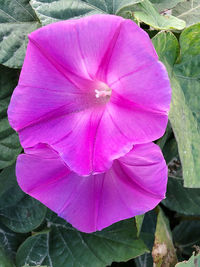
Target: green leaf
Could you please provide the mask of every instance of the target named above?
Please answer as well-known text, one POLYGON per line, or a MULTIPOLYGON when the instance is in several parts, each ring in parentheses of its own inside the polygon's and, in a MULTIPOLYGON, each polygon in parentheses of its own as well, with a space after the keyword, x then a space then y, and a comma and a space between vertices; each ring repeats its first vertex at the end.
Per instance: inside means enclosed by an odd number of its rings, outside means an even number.
POLYGON ((0 157, 0 169, 1 169, 13 164, 15 162, 17 155, 22 151, 19 141, 18 137, 14 130, 11 128, 7 119, 7 110, 10 99, 10 97, 15 86, 16 86, 19 74, 19 71, 13 70, 0 65, 0 120, 0 152, 1 150, 0 157))
MULTIPOLYGON (((197 122, 195 118, 193 113, 188 104, 181 86, 179 82, 176 77, 172 77, 171 82, 173 90, 172 97, 172 101, 170 113, 169 117, 172 125, 173 129, 178 145, 179 153, 182 165, 183 170, 184 186, 189 187, 200 187, 200 182, 198 169, 200 168, 198 161, 200 153, 199 147, 198 142, 199 144, 199 134, 197 122)), ((190 88, 193 89, 191 84, 190 88)), ((192 91, 189 93, 192 95, 192 91)))
POLYGON ((169 223, 160 207, 159 210, 156 229, 155 235, 155 239, 154 246, 152 251, 152 255, 154 260, 154 264, 156 267, 167 266, 175 266, 175 263, 177 263, 176 251, 175 250, 172 239, 171 232, 169 225, 169 223))
POLYGON ((31 5, 35 11, 43 26, 44 25, 45 25, 62 20, 64 20, 74 18, 79 18, 83 16, 86 16, 101 13, 107 13, 102 9, 100 9, 94 5, 89 4, 83 1, 75 0, 67 0, 69 1, 63 0, 31 0, 31 5))
POLYGON ((35 229, 39 226, 40 226, 43 221, 45 217, 46 211, 46 207, 36 200, 32 198, 27 195, 25 195, 22 200, 21 200, 14 206, 8 207, 10 208, 2 209, 0 211, 0 218, 1 222, 5 224, 8 228, 15 232, 22 233, 27 233, 35 229))
POLYGON ((134 18, 139 22, 143 22, 148 25, 158 30, 171 30, 175 29, 177 30, 181 30, 185 28, 185 22, 182 20, 170 15, 160 15, 154 7, 149 0, 145 0, 140 3, 136 5, 136 9, 133 13, 134 18))
POLYGON ((15 172, 15 165, 9 167, 4 169, 0 174, 0 210, 3 209, 11 207, 15 205, 24 197, 24 193, 19 189, 16 179, 15 172))
POLYGON ((194 24, 200 22, 200 0, 188 0, 180 3, 172 10, 172 14, 178 18, 182 19, 182 20, 186 21, 187 26, 193 25, 194 24))
MULTIPOLYGON (((0 99, 2 100, 5 98, 10 97, 13 91, 13 90, 17 84, 19 75, 19 70, 15 70, 5 67, 1 65, 0 66, 0 99)), ((2 107, 1 109, 1 113, 3 111, 2 107)))
MULTIPOLYGON (((13 164, 16 160, 17 155, 22 151, 18 136, 14 130, 10 127, 7 117, 3 117, 5 118, 0 118, 0 152, 1 150, 0 157, 0 169, 4 168, 13 164)), ((0 100, 1 101, 1 105, 5 107, 6 110, 8 103, 7 99, 5 104, 5 102, 0 100)))
POLYGON ((178 156, 178 150, 177 143, 175 139, 176 138, 170 138, 166 143, 163 149, 163 151, 162 151, 167 164, 168 164, 169 167, 170 163, 172 163, 173 160, 177 160, 178 156))
POLYGON ((27 34, 35 30, 40 26, 34 13, 29 3, 29 0, 19 0, 15 1, 5 0, 1 0, 0 5, 0 48, 1 52, 0 55, 0 63, 6 66, 13 68, 20 68, 22 65, 24 59, 26 47, 27 39, 27 34))
POLYGON ((172 74, 172 70, 173 66, 174 65, 179 54, 179 45, 177 39, 172 32, 160 32, 152 38, 152 41, 160 60, 164 63, 167 69, 168 73, 171 78, 172 74))
POLYGON ((0 224, 0 247, 1 245, 4 249, 7 255, 11 257, 9 258, 15 258, 16 252, 20 244, 26 239, 27 235, 23 234, 19 234, 12 231, 1 223, 0 224))
POLYGON ((116 1, 110 0, 66 0, 31 0, 31 5, 35 11, 40 20, 42 25, 46 25, 50 23, 62 20, 77 18, 94 14, 102 14, 106 13, 113 14, 117 14, 121 12, 124 8, 128 8, 137 3, 141 2, 143 0, 114 0, 116 1))
POLYGON ((22 267, 49 267, 47 266, 43 266, 39 265, 35 266, 25 265, 22 267))
POLYGON ((140 266, 145 267, 152 267, 153 265, 153 261, 152 257, 150 253, 145 253, 144 255, 140 256, 135 259, 135 263, 136 267, 142 267, 140 266))
POLYGON ((14 265, 11 261, 7 256, 2 248, 0 248, 0 267, 14 267, 14 265))
POLYGON ((194 254, 193 252, 193 254, 188 261, 181 262, 175 265, 177 266, 174 267, 196 267, 200 266, 200 255, 199 253, 196 257, 194 254))
POLYGON ((136 225, 137 229, 137 236, 139 237, 141 231, 144 218, 145 214, 141 214, 143 215, 139 215, 135 216, 136 225))
POLYGON ((161 60, 166 66, 170 77, 172 89, 172 99, 170 112, 169 116, 172 127, 178 144, 178 148, 183 170, 184 186, 193 188, 200 187, 200 166, 199 162, 200 154, 200 133, 199 129, 200 123, 200 77, 199 72, 200 74, 200 24, 192 26, 183 31, 180 37, 180 57, 178 63, 174 64, 176 60, 175 56, 177 53, 178 43, 175 36, 163 32, 157 35, 153 38, 153 42, 161 60), (169 55, 170 51, 172 55, 169 55))
POLYGON ((200 215, 200 204, 199 206, 200 200, 200 189, 192 188, 184 188, 183 185, 183 179, 174 177, 169 177, 168 182, 167 190, 166 199, 162 201, 163 204, 170 209, 182 214, 187 215, 200 215))
POLYGON ((167 0, 150 0, 151 2, 152 3, 153 3, 155 7, 159 12, 163 11, 168 10, 174 7, 179 3, 185 1, 183 0, 169 0, 171 1, 167 0))
POLYGON ((144 1, 142 0, 81 0, 84 2, 88 3, 88 4, 96 7, 103 10, 106 13, 112 14, 116 14, 120 13, 123 9, 128 8, 128 9, 135 5, 135 4, 144 1))
MULTIPOLYGON (((150 251, 151 251, 154 243, 156 226, 157 222, 157 215, 154 209, 152 211, 145 213, 144 219, 143 221, 142 228, 140 233, 140 237, 145 243, 149 250, 150 251)), ((141 266, 152 267, 153 265, 153 259, 151 253, 146 253, 138 257, 134 260, 136 265, 136 266, 141 267, 141 266)))
POLYGON ((176 247, 178 252, 182 254, 190 256, 194 250, 196 245, 196 247, 199 247, 200 245, 200 221, 195 221, 191 220, 192 218, 190 220, 181 222, 178 226, 175 227, 173 231, 173 235, 174 243, 176 247))
POLYGON ((189 187, 200 187, 200 166, 199 162, 200 154, 200 82, 200 24, 197 24, 188 28, 182 32, 180 39, 181 57, 180 55, 179 63, 174 66, 174 72, 176 79, 172 80, 172 82, 176 91, 176 99, 174 95, 174 98, 171 113, 171 117, 170 117, 173 128, 178 144, 179 152, 183 168, 184 186, 189 187))
POLYGON ((126 261, 144 253, 147 251, 146 247, 142 241, 137 238, 137 230, 133 219, 122 221, 107 228, 102 231, 89 234, 82 233, 73 228, 62 219, 54 216, 48 219, 48 226, 50 231, 39 233, 27 239, 20 247, 17 253, 16 259, 17 265, 19 267, 23 266, 25 264, 34 265, 38 264, 49 265, 53 267, 72 266, 81 267, 104 267, 112 263, 112 261, 126 261))
POLYGON ((7 227, 15 232, 26 233, 38 227, 43 221, 46 214, 46 207, 36 200, 27 195, 25 195, 19 187, 16 181, 15 170, 15 166, 12 166, 3 170, 0 175, 0 221, 4 223, 7 227))
POLYGON ((26 22, 31 20, 33 21, 37 19, 29 3, 29 1, 25 0, 18 0, 14 1, 6 0, 1 0, 0 7, 0 21, 1 23, 8 22, 15 22, 19 21, 26 22), (12 10, 12 14, 11 12, 12 10))

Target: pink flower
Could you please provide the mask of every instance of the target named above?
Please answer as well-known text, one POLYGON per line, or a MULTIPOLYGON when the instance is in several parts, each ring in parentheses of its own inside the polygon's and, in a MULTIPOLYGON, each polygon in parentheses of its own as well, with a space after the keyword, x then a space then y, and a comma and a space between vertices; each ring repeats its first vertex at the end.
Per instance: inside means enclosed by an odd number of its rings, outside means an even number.
POLYGON ((114 161, 112 167, 104 173, 87 176, 79 176, 68 168, 57 152, 53 150, 48 146, 40 144, 33 148, 25 149, 26 154, 19 155, 16 167, 16 172, 19 185, 25 192, 43 203, 78 229, 85 232, 92 232, 108 226, 120 220, 132 217, 136 215, 141 214, 155 207, 165 196, 167 179, 167 167, 159 147, 153 143, 149 143, 142 145, 135 145, 133 149, 126 155, 114 161))
POLYGON ((25 148, 34 146, 39 143, 47 143, 58 152, 61 157, 70 168, 81 175, 88 175, 103 172, 111 167, 112 161, 124 155, 131 150, 134 144, 148 143, 161 137, 165 130, 168 118, 168 112, 170 103, 171 91, 167 73, 163 65, 159 61, 148 35, 133 22, 117 16, 105 15, 95 15, 79 19, 64 21, 52 24, 37 30, 29 35, 29 42, 25 59, 18 85, 12 97, 8 112, 10 124, 19 134, 21 144, 25 148))

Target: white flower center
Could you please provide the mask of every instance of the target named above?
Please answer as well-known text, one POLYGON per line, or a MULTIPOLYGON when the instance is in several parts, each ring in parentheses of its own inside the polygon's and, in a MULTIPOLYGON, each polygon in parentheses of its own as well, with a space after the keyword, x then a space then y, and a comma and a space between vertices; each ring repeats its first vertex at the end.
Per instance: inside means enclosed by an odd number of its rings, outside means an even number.
POLYGON ((97 98, 104 97, 102 98, 107 97, 108 97, 110 98, 112 90, 110 90, 112 89, 108 87, 105 83, 102 82, 98 84, 98 89, 95 89, 95 97, 97 98))

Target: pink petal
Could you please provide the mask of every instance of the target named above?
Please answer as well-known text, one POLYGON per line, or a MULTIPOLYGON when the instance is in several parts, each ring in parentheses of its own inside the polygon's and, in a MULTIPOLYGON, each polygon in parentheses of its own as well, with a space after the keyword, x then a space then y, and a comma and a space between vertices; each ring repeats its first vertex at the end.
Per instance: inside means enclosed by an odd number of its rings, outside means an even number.
POLYGON ((26 127, 19 131, 19 135, 21 143, 25 147, 30 147, 35 146, 38 142, 42 143, 46 143, 50 144, 53 148, 57 150, 62 158, 67 162, 71 169, 78 173, 82 175, 87 175, 95 171, 95 167, 93 165, 93 158, 95 158, 94 151, 94 147, 97 129, 103 113, 105 108, 100 106, 95 109, 87 109, 83 111, 67 114, 64 109, 60 109, 59 114, 58 111, 55 114, 51 113, 49 117, 47 115, 44 120, 39 121, 36 123, 26 127))
MULTIPOLYGON (((96 158, 96 154, 94 149, 96 140, 96 137, 101 119, 104 113, 105 107, 99 107, 95 109, 88 109, 73 115, 71 126, 69 133, 65 136, 56 142, 52 143, 52 147, 59 152, 62 158, 67 164, 70 168, 72 170, 81 175, 86 175, 97 172, 96 167, 94 164, 94 159, 96 158)), ((105 163, 106 167, 103 170, 105 171, 107 167, 112 163, 108 162, 107 157, 105 163)), ((97 159, 102 163, 102 156, 97 159)))
MULTIPOLYGON (((140 105, 142 109, 146 109, 146 110, 150 109, 154 112, 166 113, 166 115, 169 110, 171 97, 171 89, 169 80, 167 72, 164 66, 161 62, 153 61, 150 66, 147 65, 120 78, 109 86, 113 89, 113 98, 115 98, 117 93, 120 103, 120 98, 125 99, 130 101, 129 106, 133 105, 140 105)), ((111 102, 116 100, 111 98, 111 102)))
POLYGON ((78 111, 87 108, 93 104, 91 100, 91 90, 94 85, 91 81, 78 78, 71 75, 73 82, 66 77, 66 71, 64 70, 40 51, 32 42, 29 42, 24 63, 20 77, 19 84, 14 90, 8 110, 8 116, 11 126, 18 131, 29 125, 34 124, 49 117, 53 113, 55 118, 55 112, 59 116, 61 110, 67 113, 77 112, 78 111))
MULTIPOLYGON (((16 130, 21 131, 28 126, 36 124, 53 117, 57 117, 65 112, 65 114, 68 110, 72 111, 75 107, 73 102, 69 100, 74 98, 70 95, 68 96, 66 92, 53 91, 46 89, 37 87, 25 86, 20 85, 16 87, 11 100, 8 111, 8 115, 9 121, 12 127, 16 130)), ((32 134, 30 131, 30 138, 32 134)))
POLYGON ((38 88, 42 88, 46 90, 56 91, 62 93, 75 93, 80 92, 81 83, 78 87, 73 83, 74 75, 71 75, 71 77, 68 77, 68 73, 65 68, 58 64, 58 63, 52 56, 47 54, 46 49, 38 47, 36 43, 32 41, 29 41, 24 62, 20 76, 19 85, 27 86, 38 88))
MULTIPOLYGON (((102 116, 97 129, 95 139, 94 146, 93 151, 94 149, 93 156, 93 173, 97 173, 104 172, 111 167, 113 160, 114 160, 124 155, 132 149, 133 145, 131 138, 127 137, 124 129, 120 129, 117 124, 113 119, 109 112, 110 104, 107 104, 106 108, 102 116)), ((122 118, 118 117, 120 119, 122 118)))
POLYGON ((123 98, 116 94, 113 97, 112 102, 107 105, 107 112, 109 113, 110 117, 118 130, 121 131, 126 138, 128 143, 132 142, 134 144, 148 143, 149 142, 157 139, 164 134, 168 119, 166 112, 159 111, 145 108, 141 105, 135 104, 130 101, 123 98))
POLYGON ((137 145, 126 156, 114 161, 112 168, 103 174, 93 175, 85 177, 81 176, 69 171, 68 167, 64 163, 59 157, 57 153, 50 150, 50 148, 40 145, 35 148, 27 149, 25 154, 18 157, 16 170, 18 182, 22 189, 27 193, 39 200, 78 229, 85 232, 91 232, 102 229, 120 220, 132 217, 136 215, 141 214, 155 207, 165 196, 167 179, 167 168, 159 147, 152 143, 142 145, 137 145))
POLYGON ((140 28, 139 28, 137 24, 130 20, 124 20, 121 26, 120 31, 113 50, 107 69, 107 81, 109 85, 116 81, 121 77, 130 73, 130 72, 134 72, 143 67, 151 65, 153 62, 158 60, 158 57, 147 33, 140 28))
POLYGON ((167 166, 160 150, 158 146, 152 143, 141 145, 135 145, 131 152, 130 152, 118 160, 115 160, 111 169, 106 174, 101 190, 101 197, 99 200, 99 204, 97 224, 97 229, 101 229, 117 221, 142 214, 154 208, 165 196, 167 181, 167 166))
POLYGON ((62 66, 71 73, 72 72, 77 75, 83 77, 90 79, 90 77, 94 78, 104 55, 108 49, 113 38, 119 26, 124 19, 118 16, 104 15, 95 15, 75 20, 71 20, 63 21, 46 26, 34 32, 29 35, 30 40, 36 43, 40 48, 45 50, 45 53, 50 55, 62 66), (101 26, 103 22, 105 26, 101 26))
POLYGON ((34 197, 53 210, 56 211, 62 208, 65 202, 65 190, 69 192, 69 188, 63 185, 67 185, 65 180, 71 173, 67 167, 55 152, 49 148, 42 145, 39 145, 33 149, 26 149, 27 154, 22 154, 18 156, 16 168, 16 173, 18 182, 23 191, 34 197))

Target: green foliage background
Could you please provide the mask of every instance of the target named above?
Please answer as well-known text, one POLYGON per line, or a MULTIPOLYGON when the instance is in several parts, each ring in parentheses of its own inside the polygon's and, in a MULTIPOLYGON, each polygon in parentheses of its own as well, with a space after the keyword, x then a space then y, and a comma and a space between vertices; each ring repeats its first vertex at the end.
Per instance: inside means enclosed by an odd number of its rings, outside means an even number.
POLYGON ((200 260, 199 256, 192 255, 193 251, 199 251, 200 241, 200 0, 30 0, 0 0, 0 267, 30 267, 34 266, 43 267, 97 267, 144 266, 148 267, 155 266, 200 266, 200 260), (12 92, 16 85, 25 55, 28 33, 40 27, 56 21, 91 15, 99 13, 107 13, 122 16, 133 20, 149 34, 161 61, 165 64, 170 78, 172 89, 172 100, 168 125, 165 135, 157 141, 163 152, 169 168, 169 179, 166 199, 156 209, 141 216, 116 223, 102 231, 91 234, 82 233, 73 228, 67 223, 37 201, 23 193, 17 184, 15 174, 15 164, 16 158, 22 151, 17 134, 10 127, 7 118, 7 109, 12 92), (189 261, 177 264, 178 261, 186 260, 191 256, 189 261))

